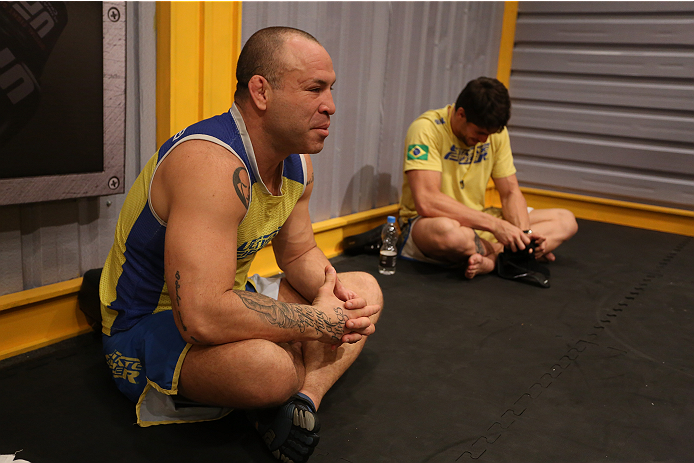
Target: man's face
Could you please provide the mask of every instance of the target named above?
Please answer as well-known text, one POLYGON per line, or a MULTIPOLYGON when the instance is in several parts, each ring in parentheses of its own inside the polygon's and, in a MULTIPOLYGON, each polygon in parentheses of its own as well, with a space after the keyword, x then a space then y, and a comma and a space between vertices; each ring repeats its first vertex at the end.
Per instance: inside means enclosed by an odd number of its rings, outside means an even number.
POLYGON ((488 137, 494 133, 498 132, 498 130, 491 130, 480 127, 468 121, 467 122, 463 108, 458 108, 452 119, 451 127, 454 134, 457 138, 464 142, 465 146, 473 146, 479 143, 483 143, 487 141, 488 137))
POLYGON ((283 57, 285 68, 280 77, 281 83, 280 88, 273 88, 268 104, 266 116, 268 123, 266 127, 272 134, 276 149, 281 152, 314 154, 322 150, 325 138, 329 135, 330 116, 336 112, 332 94, 332 87, 336 79, 331 59, 326 50, 318 44, 300 37, 292 37, 284 44, 283 57))

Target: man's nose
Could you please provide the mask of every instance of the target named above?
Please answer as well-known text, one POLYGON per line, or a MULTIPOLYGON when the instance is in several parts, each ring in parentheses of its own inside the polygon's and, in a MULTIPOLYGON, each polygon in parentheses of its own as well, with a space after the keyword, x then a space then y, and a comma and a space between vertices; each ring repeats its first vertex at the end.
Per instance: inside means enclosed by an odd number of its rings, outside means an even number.
POLYGON ((326 98, 319 109, 320 112, 324 112, 328 114, 328 115, 332 115, 336 112, 336 108, 332 94, 332 92, 328 89, 326 98))

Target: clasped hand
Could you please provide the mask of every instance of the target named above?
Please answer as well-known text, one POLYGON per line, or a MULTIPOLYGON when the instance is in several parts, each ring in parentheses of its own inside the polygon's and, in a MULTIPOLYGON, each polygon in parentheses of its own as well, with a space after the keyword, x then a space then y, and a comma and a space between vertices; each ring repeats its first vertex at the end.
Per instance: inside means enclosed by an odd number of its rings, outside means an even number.
POLYGON ((495 236, 500 243, 514 252, 525 249, 530 244, 531 240, 535 239, 535 256, 542 256, 545 252, 546 244, 546 240, 545 236, 535 233, 525 233, 518 227, 504 220, 500 220, 498 228, 494 232, 495 236))
POLYGON ((341 336, 339 342, 335 343, 334 339, 324 341, 334 344, 354 343, 374 333, 375 326, 369 317, 379 312, 381 308, 377 305, 367 305, 366 300, 358 296, 355 292, 344 287, 339 280, 335 269, 331 266, 325 266, 325 283, 318 289, 318 294, 312 305, 318 309, 328 314, 336 314, 341 313, 341 336))

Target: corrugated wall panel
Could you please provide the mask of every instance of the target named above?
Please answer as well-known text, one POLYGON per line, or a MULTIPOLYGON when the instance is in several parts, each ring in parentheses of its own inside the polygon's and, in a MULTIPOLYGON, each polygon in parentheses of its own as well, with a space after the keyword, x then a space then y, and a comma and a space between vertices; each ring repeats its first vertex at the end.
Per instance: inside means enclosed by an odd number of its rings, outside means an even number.
POLYGON ((643 13, 655 13, 660 14, 678 12, 691 12, 693 8, 692 1, 671 2, 629 1, 581 1, 549 2, 522 2, 522 8, 525 13, 554 14, 570 14, 585 13, 592 14, 611 13, 615 14, 624 13, 633 14, 634 12, 643 13))
POLYGON ((510 90, 513 106, 509 128, 520 185, 694 210, 694 79, 694 2, 520 2, 510 82, 510 90))
POLYGON ((270 25, 286 25, 306 30, 315 36, 331 54, 337 75, 334 97, 337 109, 324 150, 313 158, 316 180, 310 207, 313 221, 320 221, 398 202, 402 180, 402 156, 404 136, 408 126, 423 111, 453 102, 466 82, 481 75, 496 76, 504 2, 246 2, 243 9, 242 43, 256 30, 270 25))
POLYGON ((594 77, 580 76, 553 76, 530 73, 516 73, 513 80, 513 102, 525 99, 582 104, 589 105, 606 105, 633 108, 635 95, 637 95, 639 108, 644 109, 657 109, 665 107, 674 110, 690 111, 694 106, 694 85, 690 83, 639 78, 626 81, 607 76, 594 77), (580 92, 570 91, 576 88, 581 88, 580 92))
POLYGON ((664 141, 678 140, 687 143, 694 143, 694 133, 691 129, 694 124, 694 116, 671 113, 661 114, 632 109, 597 106, 589 108, 569 104, 529 103, 519 101, 514 104, 514 124, 521 126, 542 127, 547 130, 568 131, 627 138, 637 138, 664 141), (603 120, 613 120, 612 124, 604 125, 603 120))

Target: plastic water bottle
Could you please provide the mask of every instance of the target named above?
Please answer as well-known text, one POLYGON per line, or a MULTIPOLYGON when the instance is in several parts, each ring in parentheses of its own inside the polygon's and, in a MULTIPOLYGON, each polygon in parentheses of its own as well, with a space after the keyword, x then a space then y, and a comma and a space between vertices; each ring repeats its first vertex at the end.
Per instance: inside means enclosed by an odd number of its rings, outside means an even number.
POLYGON ((385 275, 391 275, 395 273, 396 260, 397 256, 397 245, 399 233, 395 223, 395 217, 391 216, 387 216, 387 222, 381 231, 382 243, 380 250, 379 267, 379 273, 385 275))

